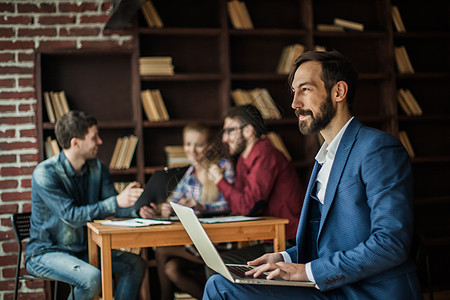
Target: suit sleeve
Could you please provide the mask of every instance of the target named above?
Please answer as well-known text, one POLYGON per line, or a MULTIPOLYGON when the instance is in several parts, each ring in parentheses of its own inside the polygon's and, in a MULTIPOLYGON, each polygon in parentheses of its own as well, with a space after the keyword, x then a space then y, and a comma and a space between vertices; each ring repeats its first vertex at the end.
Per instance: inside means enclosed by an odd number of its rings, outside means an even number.
MULTIPOLYGON (((412 172, 409 158, 403 147, 397 139, 386 135, 377 135, 376 137, 355 145, 347 163, 349 165, 351 160, 358 162, 352 166, 356 171, 353 175, 353 186, 340 186, 338 193, 349 189, 361 191, 355 195, 343 195, 337 194, 334 201, 345 201, 344 197, 357 196, 360 204, 368 208, 368 217, 370 221, 370 233, 352 248, 334 252, 311 262, 312 272, 319 287, 322 291, 328 290, 371 277, 394 268, 407 260, 412 235, 413 221, 412 213, 413 199, 412 172)), ((349 228, 349 232, 358 235, 358 230, 354 228, 349 228)), ((350 177, 348 173, 342 175, 350 177)), ((360 208, 351 208, 357 210, 360 208)))

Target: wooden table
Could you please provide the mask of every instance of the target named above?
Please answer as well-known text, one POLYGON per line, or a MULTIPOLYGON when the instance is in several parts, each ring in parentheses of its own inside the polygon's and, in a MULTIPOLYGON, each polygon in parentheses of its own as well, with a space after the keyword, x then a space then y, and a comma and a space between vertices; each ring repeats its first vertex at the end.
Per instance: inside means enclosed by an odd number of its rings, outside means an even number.
MULTIPOLYGON (((104 300, 113 300, 111 254, 111 249, 162 246, 174 246, 178 245, 193 244, 180 222, 174 222, 169 225, 162 225, 134 228, 102 225, 97 222, 87 222, 88 234, 89 260, 92 265, 98 267, 98 254, 96 245, 100 247, 100 252, 102 276, 102 296, 104 300)), ((275 252, 285 250, 285 225, 289 220, 270 217, 265 217, 260 220, 228 223, 202 224, 213 243, 225 242, 233 242, 257 240, 273 240, 275 252)))

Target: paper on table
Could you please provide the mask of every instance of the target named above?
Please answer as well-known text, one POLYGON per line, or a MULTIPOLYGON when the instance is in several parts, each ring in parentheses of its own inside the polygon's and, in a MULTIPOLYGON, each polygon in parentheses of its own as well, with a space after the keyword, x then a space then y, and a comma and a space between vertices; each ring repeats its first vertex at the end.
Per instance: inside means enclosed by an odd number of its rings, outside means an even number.
POLYGON ((214 223, 236 222, 245 221, 257 220, 261 218, 257 217, 239 216, 238 216, 228 216, 224 217, 220 217, 204 218, 199 218, 199 220, 200 222, 209 224, 214 223))
POLYGON ((121 220, 107 220, 100 223, 103 225, 119 226, 126 227, 140 227, 154 225, 160 225, 171 224, 171 222, 169 221, 157 220, 150 219, 134 218, 133 219, 121 220))

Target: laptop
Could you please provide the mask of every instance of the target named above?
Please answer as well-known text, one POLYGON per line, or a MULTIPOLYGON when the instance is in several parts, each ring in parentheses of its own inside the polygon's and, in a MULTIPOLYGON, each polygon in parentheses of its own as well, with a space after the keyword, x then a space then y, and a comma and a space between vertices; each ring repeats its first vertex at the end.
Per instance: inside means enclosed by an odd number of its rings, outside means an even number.
POLYGON ((192 209, 175 203, 171 203, 172 206, 179 219, 190 237, 207 266, 223 276, 232 282, 240 284, 261 284, 287 286, 310 287, 314 287, 315 283, 311 282, 287 281, 280 278, 268 280, 264 278, 255 278, 251 276, 245 276, 244 272, 254 267, 245 265, 229 264, 225 264, 192 209))

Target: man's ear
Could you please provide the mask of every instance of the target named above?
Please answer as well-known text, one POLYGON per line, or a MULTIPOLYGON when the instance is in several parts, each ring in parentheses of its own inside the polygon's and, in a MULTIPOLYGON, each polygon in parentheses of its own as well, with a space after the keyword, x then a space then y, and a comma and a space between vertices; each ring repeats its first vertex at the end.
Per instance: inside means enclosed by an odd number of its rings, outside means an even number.
POLYGON ((333 90, 332 91, 333 96, 334 94, 335 100, 336 102, 340 102, 346 99, 348 91, 348 84, 344 81, 340 81, 338 82, 337 82, 333 90))
POLYGON ((72 139, 71 137, 70 144, 70 148, 76 148, 78 146, 79 142, 79 140, 77 138, 73 137, 72 139))
POLYGON ((252 124, 248 124, 242 129, 243 131, 243 133, 244 137, 248 138, 252 136, 255 136, 255 129, 252 124))

